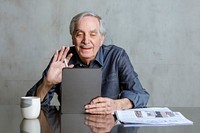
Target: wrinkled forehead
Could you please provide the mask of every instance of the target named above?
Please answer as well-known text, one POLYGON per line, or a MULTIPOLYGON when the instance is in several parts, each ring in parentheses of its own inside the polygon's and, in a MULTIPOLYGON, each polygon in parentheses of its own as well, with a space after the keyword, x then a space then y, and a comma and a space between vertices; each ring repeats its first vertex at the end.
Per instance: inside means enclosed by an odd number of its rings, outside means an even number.
POLYGON ((97 16, 93 16, 89 14, 88 15, 82 16, 78 19, 77 24, 79 22, 83 19, 94 19, 98 21, 99 24, 100 22, 100 20, 101 18, 97 16))

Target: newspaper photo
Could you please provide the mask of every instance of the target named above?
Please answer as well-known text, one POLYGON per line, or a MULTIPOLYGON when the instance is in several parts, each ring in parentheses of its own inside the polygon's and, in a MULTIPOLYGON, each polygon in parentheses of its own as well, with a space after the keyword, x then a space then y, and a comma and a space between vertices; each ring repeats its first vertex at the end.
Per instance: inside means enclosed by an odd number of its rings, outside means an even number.
POLYGON ((193 122, 184 117, 180 112, 174 112, 170 110, 170 109, 166 107, 162 108, 156 107, 152 107, 154 108, 143 108, 124 110, 119 110, 115 112, 117 118, 121 123, 126 124, 134 124, 143 125, 141 124, 148 125, 155 125, 153 126, 160 125, 192 125, 193 123, 193 122))

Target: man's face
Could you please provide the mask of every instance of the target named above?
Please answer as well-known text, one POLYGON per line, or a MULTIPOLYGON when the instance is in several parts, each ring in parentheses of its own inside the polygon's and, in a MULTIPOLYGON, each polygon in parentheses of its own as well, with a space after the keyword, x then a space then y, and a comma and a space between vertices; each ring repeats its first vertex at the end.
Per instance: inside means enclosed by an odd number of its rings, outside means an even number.
POLYGON ((90 16, 86 16, 79 20, 79 21, 75 27, 75 31, 72 37, 73 43, 73 45, 75 45, 76 50, 79 56, 84 63, 89 64, 91 60, 93 60, 96 56, 97 53, 99 49, 102 44, 105 37, 106 36, 101 35, 100 32, 99 28, 100 28, 98 19, 95 17, 90 16))

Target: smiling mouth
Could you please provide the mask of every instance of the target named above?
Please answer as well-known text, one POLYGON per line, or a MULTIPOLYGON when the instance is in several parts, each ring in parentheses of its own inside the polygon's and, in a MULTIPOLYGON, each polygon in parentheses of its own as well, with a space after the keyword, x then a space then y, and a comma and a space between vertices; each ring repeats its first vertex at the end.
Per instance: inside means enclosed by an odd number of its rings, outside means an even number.
POLYGON ((90 53, 92 49, 92 47, 80 47, 81 51, 84 53, 90 53))
POLYGON ((91 47, 89 48, 80 47, 82 48, 81 49, 86 50, 93 49, 91 47))
POLYGON ((89 50, 93 48, 94 47, 90 46, 84 45, 85 46, 80 46, 81 49, 85 50, 89 50))

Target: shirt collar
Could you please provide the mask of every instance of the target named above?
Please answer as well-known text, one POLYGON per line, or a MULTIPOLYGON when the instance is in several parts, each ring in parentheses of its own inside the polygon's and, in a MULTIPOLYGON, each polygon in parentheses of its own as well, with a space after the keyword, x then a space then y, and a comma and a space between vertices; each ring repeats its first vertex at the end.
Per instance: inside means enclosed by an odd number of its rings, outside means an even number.
POLYGON ((95 59, 102 67, 103 65, 103 58, 104 60, 103 53, 103 47, 102 49, 103 46, 103 45, 100 47, 95 59))

